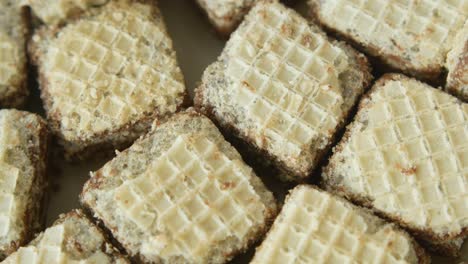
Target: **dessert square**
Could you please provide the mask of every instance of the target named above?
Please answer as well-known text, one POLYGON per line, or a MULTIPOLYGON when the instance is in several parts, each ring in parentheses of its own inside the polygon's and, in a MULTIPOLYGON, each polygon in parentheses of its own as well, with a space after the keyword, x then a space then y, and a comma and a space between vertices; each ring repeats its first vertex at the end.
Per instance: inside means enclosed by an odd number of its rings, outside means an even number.
POLYGON ((81 195, 81 201, 112 233, 129 254, 143 262, 225 263, 247 247, 264 234, 276 212, 276 204, 273 196, 266 188, 250 167, 245 164, 236 150, 226 141, 213 123, 207 118, 191 110, 177 114, 164 123, 155 125, 153 130, 96 172, 85 185, 81 195))
POLYGON ((343 43, 331 40, 316 26, 310 24, 296 12, 278 3, 260 2, 253 8, 239 27, 231 36, 217 62, 210 65, 204 72, 201 85, 196 89, 195 106, 215 121, 225 130, 237 136, 250 145, 252 149, 282 171, 281 176, 285 180, 303 181, 315 168, 322 155, 328 150, 336 133, 343 124, 350 110, 371 80, 370 69, 365 57, 343 43))
POLYGON ((129 264, 130 262, 117 251, 108 241, 100 229, 91 222, 81 210, 74 210, 66 214, 61 215, 55 223, 37 236, 34 240, 27 245, 18 249, 15 253, 11 254, 3 263, 7 264, 20 263, 36 264, 43 263, 96 263, 109 264, 113 263, 120 264, 129 264))
POLYGON ((344 199, 308 185, 299 185, 290 192, 282 209, 265 239, 257 249, 254 257, 251 263, 360 263, 368 262, 397 263, 430 263, 430 258, 413 238, 393 224, 388 223, 372 214, 367 210, 353 205, 344 199))
POLYGON ((358 112, 353 122, 349 126, 341 142, 335 147, 333 155, 323 173, 323 184, 327 188, 371 208, 378 213, 398 223, 443 253, 456 256, 461 240, 466 236, 468 213, 468 188, 466 180, 468 165, 467 159, 468 135, 468 105, 452 96, 418 81, 399 74, 387 74, 377 81, 371 91, 360 103, 358 112))
POLYGON ((445 0, 439 1, 421 0, 396 1, 374 0, 333 0, 329 1, 309 0, 312 18, 317 21, 325 27, 357 45, 364 51, 370 55, 377 58, 382 64, 416 77, 434 82, 439 82, 443 71, 445 60, 456 33, 461 29, 468 15, 468 0, 445 0))
POLYGON ((38 115, 16 110, 0 110, 0 260, 4 258, 31 239, 36 231, 42 228, 44 218, 45 188, 47 184, 47 174, 46 176, 48 133, 46 124, 38 115))
POLYGON ((182 74, 178 65, 170 37, 167 33, 162 17, 155 3, 126 0, 116 0, 100 8, 91 9, 78 19, 61 27, 44 27, 35 34, 31 50, 32 57, 38 66, 41 94, 51 129, 65 149, 65 158, 70 159, 84 159, 98 152, 105 153, 125 147, 147 131, 154 119, 162 119, 182 108, 187 95, 182 74))

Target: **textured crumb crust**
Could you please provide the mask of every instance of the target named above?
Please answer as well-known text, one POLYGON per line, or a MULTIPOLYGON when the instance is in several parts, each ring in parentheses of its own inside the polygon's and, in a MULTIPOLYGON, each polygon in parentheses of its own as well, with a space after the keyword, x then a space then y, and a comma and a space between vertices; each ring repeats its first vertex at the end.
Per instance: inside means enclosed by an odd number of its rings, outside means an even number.
POLYGON ((155 2, 150 0, 143 1, 117 0, 99 8, 94 8, 62 27, 44 27, 36 33, 30 46, 30 54, 39 69, 39 79, 41 94, 51 129, 65 150, 65 157, 72 160, 85 159, 99 151, 118 149, 125 147, 147 131, 155 119, 162 119, 184 107, 188 97, 185 87, 183 76, 177 63, 171 40, 166 31, 165 25, 155 2))
POLYGON ((72 19, 75 18, 88 9, 93 7, 97 7, 105 4, 110 0, 72 0, 74 1, 66 0, 25 0, 26 4, 30 6, 36 16, 43 22, 48 25, 54 25, 66 23, 68 19, 72 19))
POLYGON ((128 149, 122 152, 96 172, 85 185, 81 195, 82 204, 92 212, 106 227, 131 256, 144 262, 163 263, 224 263, 243 251, 265 233, 276 213, 276 203, 273 196, 230 144, 226 142, 214 124, 207 118, 193 110, 189 110, 176 114, 163 123, 156 122, 151 132, 138 140, 128 149))
MULTIPOLYGON (((466 104, 447 94, 400 74, 386 74, 376 82, 371 90, 360 103, 358 112, 353 122, 348 127, 343 139, 336 147, 327 167, 323 169, 322 183, 325 188, 373 210, 379 215, 396 222, 406 228, 426 245, 441 254, 455 256, 459 254, 460 242, 467 235, 466 218, 466 209, 463 209, 466 186, 463 182, 458 182, 458 172, 449 175, 441 168, 443 159, 459 159, 460 151, 454 148, 455 158, 448 152, 438 152, 435 147, 445 149, 445 142, 457 141, 453 145, 462 149, 468 135, 466 128, 466 104), (424 132, 423 141, 430 146, 426 155, 433 155, 426 160, 423 155, 418 162, 414 161, 414 155, 421 155, 417 147, 418 139, 407 141, 407 135, 422 133, 403 123, 404 119, 397 121, 398 137, 403 137, 398 147, 390 144, 388 148, 410 155, 401 160, 404 156, 393 155, 391 151, 381 150, 386 156, 385 162, 379 161, 380 154, 367 150, 370 157, 361 159, 354 165, 350 165, 356 158, 361 148, 371 147, 365 142, 378 142, 382 140, 393 140, 387 133, 375 138, 367 134, 375 125, 375 120, 387 121, 389 110, 383 112, 385 96, 394 97, 392 102, 406 102, 410 97, 418 112, 423 110, 420 115, 421 129, 431 128, 428 125, 441 126, 440 120, 430 118, 432 113, 440 113, 444 125, 448 122, 446 132, 448 137, 433 141, 431 137, 437 132, 424 132), (414 197, 424 199, 416 209, 397 211, 393 206, 411 206, 414 197), (395 170, 381 167, 376 175, 369 173, 366 164, 375 164, 375 166, 395 166, 395 170), (449 208, 450 215, 435 213, 439 205, 443 208, 449 208), (411 87, 407 95, 400 95, 400 87, 411 87), (361 183, 368 188, 363 192, 357 184, 361 183), (431 169, 441 170, 439 177, 431 169), (396 191, 384 191, 393 185, 396 191), (403 190, 404 185, 398 185, 405 182, 409 190, 403 190), (364 134, 367 141, 358 141, 364 134), (427 209, 428 203, 436 209, 427 209), (355 169, 364 170, 365 178, 362 173, 355 169), (447 185, 452 180, 456 185, 447 185), (439 189, 431 189, 434 184, 439 189), (446 201, 438 199, 445 196, 446 201), (423 161, 433 162, 427 165, 423 161), (411 196, 403 199, 407 193, 411 196), (453 218, 453 223, 447 220, 453 218), (427 220, 429 214, 433 216, 427 220)), ((395 103, 394 111, 404 112, 407 105, 403 104, 397 107, 395 103)), ((383 129, 393 133, 391 127, 383 129)), ((411 122, 411 114, 405 119, 411 122)), ((467 166, 462 162, 460 166, 467 166)))
POLYGON ((369 65, 365 57, 343 43, 330 40, 316 25, 310 25, 295 12, 278 3, 261 2, 256 5, 246 17, 244 21, 232 35, 218 61, 209 66, 204 72, 201 85, 195 90, 195 107, 211 118, 225 130, 231 132, 251 145, 252 149, 261 154, 282 171, 283 179, 303 182, 332 143, 335 133, 343 124, 351 109, 372 78, 369 65), (284 62, 285 68, 277 69, 280 61, 262 61, 278 57, 285 42, 292 47, 284 62), (305 115, 312 112, 315 105, 325 107, 315 115, 323 116, 322 121, 314 122, 305 115), (263 115, 255 115, 254 110, 261 108, 255 104, 270 105, 263 115), (291 67, 299 62, 295 60, 305 60, 303 67, 307 70, 291 67), (284 130, 280 128, 282 123, 296 122, 289 131, 286 123, 284 130), (316 81, 315 74, 323 78, 327 76, 326 80, 316 81), (334 62, 328 65, 325 61, 335 56, 334 62), (328 67, 328 74, 319 72, 328 67), (314 62, 326 64, 319 67, 314 62), (277 115, 278 121, 270 117, 277 115), (271 109, 277 113, 272 116, 271 109), (278 128, 274 133, 269 130, 278 128), (245 62, 251 59, 255 62, 245 62), (327 98, 326 102, 321 100, 327 98))
POLYGON ((335 33, 353 44, 363 51, 375 58, 385 66, 434 83, 440 83, 440 77, 443 72, 445 59, 457 31, 463 27, 464 19, 468 14, 468 1, 462 1, 453 2, 447 1, 440 1, 436 3, 429 1, 418 1, 414 0, 402 2, 372 0, 368 1, 334 0, 328 1, 308 0, 312 20, 316 21, 328 30, 335 33))
POLYGON ((39 263, 98 263, 109 264, 113 263, 122 264, 129 264, 130 262, 117 251, 107 240, 105 236, 99 228, 93 224, 81 210, 74 210, 66 214, 60 215, 59 219, 50 227, 40 234, 26 246, 20 248, 3 262, 8 264, 19 263, 28 263, 32 264, 39 263))
POLYGON ((409 235, 395 225, 388 223, 374 215, 367 209, 356 206, 342 198, 318 189, 310 185, 300 185, 291 190, 282 209, 261 245, 256 249, 256 253, 251 263, 269 263, 273 262, 284 263, 352 263, 379 259, 386 263, 430 263, 430 257, 418 243, 409 235))
POLYGON ((454 45, 448 54, 447 57, 446 65, 448 72, 446 87, 447 91, 457 96, 463 100, 468 102, 468 22, 465 22, 464 28, 458 32, 456 37, 454 41, 454 45))
POLYGON ((23 106, 29 93, 27 86, 27 69, 26 46, 26 40, 29 34, 28 17, 29 13, 25 8, 19 5, 18 1, 12 0, 1 0, 0 3, 0 107, 5 108, 9 107, 16 108, 23 106))
POLYGON ((48 133, 46 124, 38 115, 15 110, 0 110, 0 203, 3 209, 0 213, 0 259, 2 259, 29 241, 36 232, 42 229, 45 209, 47 179, 46 170, 48 150, 48 133))
POLYGON ((242 20, 245 15, 249 10, 258 0, 214 0, 197 0, 197 2, 200 7, 206 14, 208 18, 215 28, 218 34, 224 37, 228 37, 235 29, 239 24, 242 20))
POLYGON ((440 242, 436 242, 425 240, 420 240, 420 243, 429 250, 433 252, 437 252, 439 254, 444 256, 448 256, 453 258, 460 257, 462 252, 461 251, 462 246, 466 237, 467 236, 447 241, 440 242))

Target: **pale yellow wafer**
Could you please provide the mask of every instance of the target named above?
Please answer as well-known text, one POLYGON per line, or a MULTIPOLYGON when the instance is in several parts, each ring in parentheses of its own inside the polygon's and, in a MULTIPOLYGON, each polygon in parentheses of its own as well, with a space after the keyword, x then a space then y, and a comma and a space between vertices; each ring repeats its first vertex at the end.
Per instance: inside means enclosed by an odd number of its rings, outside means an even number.
POLYGON ((98 9, 94 9, 75 22, 71 23, 60 29, 57 35, 49 28, 36 34, 33 38, 34 44, 33 54, 39 67, 41 91, 47 114, 54 132, 59 136, 60 142, 65 148, 67 158, 75 158, 92 154, 98 146, 111 149, 120 148, 131 142, 147 130, 153 120, 173 113, 181 107, 186 95, 183 77, 177 63, 171 40, 167 33, 162 17, 153 2, 143 3, 126 0, 116 0, 98 9))
POLYGON ((426 0, 329 0, 325 1, 315 0, 309 0, 313 17, 326 27, 337 32, 355 43, 368 53, 379 58, 382 62, 395 68, 417 77, 438 81, 444 65, 447 53, 451 46, 457 31, 462 28, 465 21, 468 17, 468 0, 442 0, 438 1, 426 0))
POLYGON ((273 197, 249 167, 245 165, 240 156, 223 138, 215 126, 207 118, 190 111, 177 114, 167 122, 156 127, 149 135, 138 141, 134 145, 98 170, 86 184, 82 193, 82 201, 111 230, 113 235, 125 248, 129 254, 147 262, 161 262, 175 263, 176 260, 189 263, 223 263, 230 259, 237 253, 245 249, 264 232, 268 225, 268 220, 274 216, 276 207, 273 197))
POLYGON ((256 264, 267 263, 289 264, 296 263, 335 263, 339 264, 348 263, 386 263, 390 264, 403 263, 430 263, 429 256, 425 254, 421 247, 405 232, 399 229, 394 225, 385 222, 364 209, 355 206, 345 200, 310 186, 300 185, 292 190, 287 198, 282 210, 265 239, 257 250, 252 262, 256 264))
POLYGON ((468 106, 450 95, 402 75, 390 74, 377 81, 371 93, 361 102, 359 111, 354 121, 349 127, 343 140, 337 147, 323 176, 327 187, 373 207, 377 211, 400 223, 411 230, 416 231, 427 241, 441 242, 460 237, 464 237, 468 223, 468 187, 467 183, 468 161, 468 106))
POLYGON ((207 113, 212 114, 225 128, 234 130, 236 134, 262 152, 267 153, 277 166, 288 172, 284 176, 289 179, 301 180, 309 174, 329 145, 337 128, 341 125, 358 96, 362 93, 370 78, 369 70, 365 58, 341 43, 329 40, 316 26, 310 25, 300 15, 278 3, 262 3, 256 5, 230 39, 218 61, 207 68, 204 73, 203 82, 196 92, 195 104, 207 113))

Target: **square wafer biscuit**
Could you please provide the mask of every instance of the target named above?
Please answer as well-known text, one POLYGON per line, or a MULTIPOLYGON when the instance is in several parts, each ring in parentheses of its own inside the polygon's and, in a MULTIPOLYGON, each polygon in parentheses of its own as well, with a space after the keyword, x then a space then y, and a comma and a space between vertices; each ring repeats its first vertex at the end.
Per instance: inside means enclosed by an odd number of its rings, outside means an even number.
POLYGON ((255 3, 260 0, 197 0, 198 5, 202 8, 205 13, 207 14, 208 18, 215 28, 218 33, 223 36, 229 36, 230 33, 235 30, 235 29, 242 20, 245 15, 255 3))
POLYGON ((394 224, 390 224, 375 216, 367 210, 353 205, 349 202, 341 198, 307 185, 299 185, 291 191, 281 211, 265 239, 257 249, 251 264, 274 263, 282 264, 299 263, 335 263, 339 264, 348 263, 430 263, 430 258, 418 244, 405 232, 401 230, 394 224))
POLYGON ((27 70, 26 47, 26 40, 28 33, 28 15, 26 10, 15 0, 0 0, 0 107, 21 107, 25 102, 25 100, 29 93, 27 86, 27 70))
POLYGON ((458 32, 456 37, 453 43, 454 44, 447 57, 446 66, 448 70, 447 82, 446 85, 447 91, 457 96, 466 101, 468 101, 468 19, 465 23, 464 28, 458 32))
POLYGON ((92 7, 100 6, 108 2, 110 0, 25 0, 26 4, 30 6, 36 16, 40 18, 43 23, 50 25, 65 23, 68 19, 76 17, 81 13, 86 10, 92 7))
POLYGON ((34 36, 31 54, 39 68, 40 89, 51 129, 64 147, 66 159, 82 159, 98 151, 112 150, 126 146, 149 129, 154 119, 162 118, 175 112, 182 107, 187 95, 182 74, 178 66, 171 39, 168 35, 161 15, 154 1, 115 0, 100 8, 91 9, 79 19, 67 24, 63 28, 45 27, 34 36))
POLYGON ((279 3, 259 2, 251 11, 240 26, 232 35, 219 59, 205 70, 201 85, 196 89, 195 102, 196 107, 215 120, 226 130, 236 135, 249 144, 253 150, 264 155, 285 173, 281 176, 288 180, 304 180, 315 167, 321 157, 328 149, 336 132, 342 125, 352 107, 371 79, 370 71, 366 58, 341 42, 329 40, 317 26, 311 25, 297 13, 279 3))
POLYGON ((93 224, 84 214, 81 210, 75 210, 60 216, 58 220, 50 227, 40 234, 30 243, 26 246, 20 248, 3 262, 5 264, 53 264, 57 263, 78 264, 129 264, 130 262, 118 253, 118 252, 106 239, 101 230, 93 224))
POLYGON ((43 220, 44 189, 47 183, 46 172, 48 135, 46 123, 37 115, 15 110, 0 110, 0 260, 28 241, 36 231, 42 228, 43 220))
POLYGON ((452 96, 413 79, 397 74, 388 74, 377 81, 372 90, 361 102, 357 115, 348 128, 344 137, 337 147, 322 175, 325 187, 371 208, 380 214, 395 221, 435 247, 447 254, 453 255, 460 243, 443 244, 463 237, 467 234, 468 220, 468 185, 467 181, 468 163, 468 105, 452 96))
POLYGON ((191 110, 176 114, 165 123, 156 125, 153 130, 92 175, 91 179, 86 183, 81 195, 81 200, 85 207, 90 209, 98 219, 102 221, 131 256, 148 263, 224 263, 240 252, 246 250, 249 245, 265 232, 276 213, 276 204, 272 195, 249 167, 244 163, 236 150, 226 141, 213 123, 207 118, 191 110))
POLYGON ((439 81, 446 57, 448 51, 457 31, 462 28, 464 23, 468 16, 468 0, 442 0, 438 1, 426 0, 329 0, 325 1, 317 0, 309 0, 312 15, 314 19, 327 28, 335 32, 359 46, 366 52, 375 57, 388 66, 419 78, 435 81, 439 81))

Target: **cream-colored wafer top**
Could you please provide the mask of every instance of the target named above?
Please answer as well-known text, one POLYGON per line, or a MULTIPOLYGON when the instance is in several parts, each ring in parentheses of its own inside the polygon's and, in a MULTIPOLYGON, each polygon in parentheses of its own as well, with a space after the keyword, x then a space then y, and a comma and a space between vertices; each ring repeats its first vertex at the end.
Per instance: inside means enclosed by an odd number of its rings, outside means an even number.
POLYGON ((397 0, 393 1, 381 0, 331 0, 325 1, 311 0, 312 5, 316 6, 321 22, 334 29, 353 38, 368 49, 374 50, 374 55, 386 56, 385 60, 397 67, 410 67, 421 70, 436 70, 444 65, 446 55, 456 33, 460 29, 468 16, 468 0, 442 0, 438 1, 426 0, 397 0))
POLYGON ((242 25, 232 35, 220 60, 226 63, 225 69, 226 83, 217 91, 210 91, 205 94, 207 100, 219 112, 224 112, 226 116, 235 115, 235 126, 244 136, 249 138, 257 147, 266 151, 285 163, 305 171, 313 163, 316 153, 327 145, 329 139, 347 111, 339 74, 350 68, 348 56, 342 48, 329 41, 326 36, 315 27, 310 26, 300 15, 278 3, 259 3, 251 11, 242 25))
POLYGON ((468 184, 467 180, 468 164, 468 105, 459 101, 454 97, 412 79, 398 75, 389 75, 385 81, 379 81, 370 96, 364 101, 355 121, 348 131, 349 135, 345 142, 340 144, 331 160, 329 185, 333 187, 335 183, 348 192, 368 198, 376 209, 398 219, 410 227, 430 230, 439 236, 459 234, 468 224, 468 184))
POLYGON ((40 56, 39 63, 43 93, 47 98, 46 103, 47 113, 50 119, 57 123, 65 139, 88 139, 98 136, 102 133, 122 129, 154 113, 161 115, 174 112, 184 99, 185 89, 182 75, 177 63, 171 40, 168 36, 160 14, 154 6, 126 0, 113 1, 76 22, 67 25, 58 32, 56 37, 36 35, 34 39, 45 51, 40 56))
POLYGON ((213 123, 205 117, 191 109, 176 114, 164 123, 155 122, 152 131, 94 173, 91 178, 85 185, 81 195, 81 201, 94 212, 94 215, 106 223, 106 227, 113 230, 113 235, 125 248, 129 255, 147 262, 170 262, 175 260, 192 263, 221 263, 227 261, 240 251, 245 249, 262 234, 268 225, 267 221, 276 215, 276 205, 273 196, 265 187, 250 167, 245 164, 237 151, 226 141, 213 123))
POLYGON ((323 191, 307 186, 297 186, 290 194, 280 214, 275 221, 272 228, 256 253, 251 263, 338 263, 363 263, 367 262, 378 263, 418 263, 418 259, 413 242, 406 233, 396 229, 394 225, 388 224, 362 209, 353 206, 348 202, 323 191))
MULTIPOLYGON (((264 207, 249 182, 250 169, 239 160, 231 160, 218 149, 217 145, 204 135, 198 134, 179 135, 170 148, 158 158, 152 162, 142 174, 131 180, 127 181, 107 195, 113 195, 118 209, 122 211, 125 221, 132 221, 137 229, 146 232, 140 247, 140 253, 149 256, 155 255, 167 259, 174 256, 182 256, 186 259, 197 262, 207 258, 207 254, 216 243, 224 240, 231 236, 243 241, 248 237, 251 226, 264 223, 264 207)), ((111 172, 112 168, 104 167, 103 173, 111 172)))

